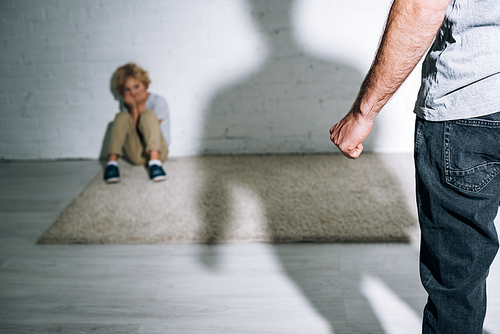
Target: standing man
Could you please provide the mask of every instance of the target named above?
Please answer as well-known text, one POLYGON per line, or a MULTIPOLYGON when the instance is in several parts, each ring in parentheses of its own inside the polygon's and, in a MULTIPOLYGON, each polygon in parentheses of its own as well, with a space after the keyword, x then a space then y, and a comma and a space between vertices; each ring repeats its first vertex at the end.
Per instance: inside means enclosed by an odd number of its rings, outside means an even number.
POLYGON ((415 132, 415 160, 418 210, 421 230, 420 269, 422 283, 429 295, 423 316, 423 333, 481 334, 486 310, 486 278, 491 264, 498 250, 498 237, 493 223, 500 201, 500 109, 500 0, 395 0, 391 8, 377 54, 351 109, 344 118, 330 129, 330 138, 346 157, 356 159, 364 148, 361 143, 371 130, 375 117, 409 75, 430 46, 422 71, 422 83, 414 110, 417 116, 415 132))

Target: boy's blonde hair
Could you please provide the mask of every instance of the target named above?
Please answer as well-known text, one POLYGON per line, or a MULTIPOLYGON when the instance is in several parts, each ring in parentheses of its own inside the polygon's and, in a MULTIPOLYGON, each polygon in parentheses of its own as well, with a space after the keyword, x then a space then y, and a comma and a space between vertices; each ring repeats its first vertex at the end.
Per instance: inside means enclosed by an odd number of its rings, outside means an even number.
POLYGON ((130 77, 132 77, 139 81, 143 83, 147 89, 151 81, 149 80, 148 72, 143 69, 134 63, 128 63, 117 68, 113 75, 113 85, 117 93, 122 96, 124 95, 124 91, 126 80, 130 77))

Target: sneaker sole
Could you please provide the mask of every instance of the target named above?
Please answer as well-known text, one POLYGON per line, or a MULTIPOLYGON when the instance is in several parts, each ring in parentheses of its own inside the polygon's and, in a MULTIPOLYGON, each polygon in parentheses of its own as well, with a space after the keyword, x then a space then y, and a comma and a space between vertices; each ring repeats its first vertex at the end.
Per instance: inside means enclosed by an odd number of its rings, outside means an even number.
POLYGON ((109 184, 112 183, 118 183, 120 180, 120 178, 111 178, 104 181, 109 184))
POLYGON ((158 176, 152 179, 153 182, 157 182, 164 181, 166 178, 166 176, 158 176))

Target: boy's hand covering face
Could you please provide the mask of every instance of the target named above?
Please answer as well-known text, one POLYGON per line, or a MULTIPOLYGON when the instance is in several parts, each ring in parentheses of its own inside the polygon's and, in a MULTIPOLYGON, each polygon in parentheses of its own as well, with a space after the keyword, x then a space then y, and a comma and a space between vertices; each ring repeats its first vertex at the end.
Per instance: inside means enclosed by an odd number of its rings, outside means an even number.
POLYGON ((148 96, 144 83, 138 80, 133 77, 129 77, 126 81, 124 91, 124 100, 127 105, 131 108, 135 108, 145 104, 148 96))

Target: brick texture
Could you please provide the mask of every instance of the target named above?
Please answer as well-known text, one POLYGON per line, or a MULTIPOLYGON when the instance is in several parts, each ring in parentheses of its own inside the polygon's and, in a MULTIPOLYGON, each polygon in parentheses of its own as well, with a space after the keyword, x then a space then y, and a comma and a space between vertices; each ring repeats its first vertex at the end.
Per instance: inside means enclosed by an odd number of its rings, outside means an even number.
MULTIPOLYGON (((180 156, 207 153, 250 153, 335 152, 328 138, 328 129, 348 110, 373 54, 390 0, 358 0, 349 5, 344 1, 310 0, 187 0, 145 0, 138 2, 110 0, 2 0, 0 4, 0 100, 0 159, 98 158, 103 151, 103 143, 108 127, 119 107, 110 89, 111 74, 119 66, 132 60, 149 71, 152 81, 150 91, 166 97, 171 110, 172 137, 171 156, 180 156), (322 27, 325 38, 306 31, 318 18, 329 15, 331 23, 322 27)), ((412 102, 416 92, 413 82, 396 100, 366 144, 367 148, 374 151, 411 151, 412 102), (392 128, 397 128, 395 136, 390 135, 392 128)))

